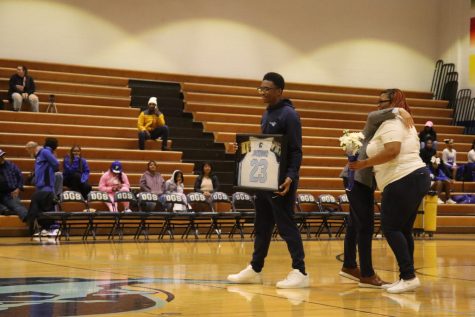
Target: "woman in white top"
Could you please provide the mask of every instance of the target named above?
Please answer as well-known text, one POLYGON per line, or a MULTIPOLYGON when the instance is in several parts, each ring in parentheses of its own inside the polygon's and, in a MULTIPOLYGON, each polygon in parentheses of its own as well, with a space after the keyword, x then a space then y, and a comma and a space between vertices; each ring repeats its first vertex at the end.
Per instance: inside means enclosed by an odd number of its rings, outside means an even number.
POLYGON ((443 162, 450 171, 451 169, 452 175, 450 175, 453 181, 456 177, 457 168, 458 168, 456 161, 456 151, 453 147, 453 139, 446 139, 444 140, 447 146, 443 151, 442 154, 442 160, 443 162))
POLYGON ((209 162, 203 162, 202 169, 200 174, 197 178, 194 185, 194 191, 202 193, 209 199, 213 193, 219 191, 219 182, 217 176, 213 172, 213 165, 209 162))
POLYGON ((468 163, 475 163, 475 139, 472 143, 472 145, 471 149, 468 153, 467 157, 468 159, 468 163))
MULTIPOLYGON (((420 281, 415 275, 413 258, 414 248, 414 243, 412 235, 412 229, 416 216, 418 207, 430 187, 430 178, 428 170, 419 155, 420 145, 418 135, 414 127, 408 129, 399 117, 384 122, 378 129, 368 145, 367 150, 368 159, 351 163, 349 168, 358 169, 373 166, 377 184, 382 193, 381 223, 383 232, 396 257, 400 271, 400 280, 392 284, 382 286, 390 293, 400 293, 412 290, 420 286, 420 281)), ((405 101, 404 93, 397 89, 386 90, 381 95, 381 99, 389 99, 392 107, 402 107, 411 112, 405 101)))

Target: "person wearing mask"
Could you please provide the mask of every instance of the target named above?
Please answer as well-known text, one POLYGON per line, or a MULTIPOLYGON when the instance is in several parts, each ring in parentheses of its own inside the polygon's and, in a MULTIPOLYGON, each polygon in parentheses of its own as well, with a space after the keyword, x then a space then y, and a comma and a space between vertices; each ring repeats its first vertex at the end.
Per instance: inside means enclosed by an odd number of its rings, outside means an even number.
POLYGON ((162 141, 162 151, 167 150, 167 144, 169 132, 168 126, 166 125, 164 115, 160 111, 157 105, 157 97, 151 97, 148 102, 148 108, 140 113, 138 120, 137 126, 138 130, 138 142, 140 151, 145 149, 145 141, 150 139, 155 140, 161 137, 162 141))
MULTIPOLYGON (((166 181, 165 186, 165 193, 168 194, 172 194, 180 195, 185 204, 187 204, 187 199, 185 194, 184 193, 184 179, 183 172, 180 170, 175 170, 172 174, 171 178, 166 181)), ((187 208, 183 205, 179 204, 175 204, 173 208, 176 211, 184 210, 187 208)))
MULTIPOLYGON (((140 179, 140 190, 143 192, 153 193, 159 196, 159 200, 165 192, 165 181, 162 176, 158 170, 157 163, 152 160, 147 163, 147 169, 140 179)), ((146 210, 156 210, 157 208, 156 204, 149 202, 144 205, 146 210)))
POLYGON ((219 181, 217 176, 213 172, 213 168, 210 162, 203 163, 201 171, 199 175, 195 180, 194 189, 195 192, 199 192, 204 194, 206 198, 210 199, 212 193, 219 191, 219 181))
POLYGON ((423 162, 428 166, 430 166, 432 157, 436 155, 436 151, 433 147, 433 142, 431 139, 427 139, 425 143, 425 147, 420 150, 420 156, 423 162))
POLYGON ((420 147, 421 149, 425 147, 425 142, 429 139, 431 139, 433 143, 433 147, 436 151, 437 149, 437 144, 438 146, 436 130, 434 130, 433 123, 432 121, 427 121, 425 124, 424 129, 419 133, 420 147))
MULTIPOLYGON (((419 155, 420 145, 419 139, 415 128, 408 129, 400 118, 384 121, 378 129, 371 140, 367 148, 368 159, 349 163, 351 169, 356 170, 373 166, 378 188, 382 191, 381 212, 381 222, 382 230, 399 264, 400 278, 396 283, 381 285, 388 293, 401 293, 413 290, 420 286, 420 280, 415 276, 414 261, 414 242, 412 232, 413 225, 417 214, 417 209, 430 187, 430 179, 429 172, 419 155)), ((405 109, 409 109, 403 94, 401 102, 406 103, 405 109)))
POLYGON ((452 180, 455 180, 458 166, 457 165, 456 151, 453 147, 453 139, 445 139, 444 141, 446 145, 446 147, 442 152, 442 161, 451 172, 451 175, 446 175, 452 178, 452 180))
POLYGON ((16 74, 15 74, 10 77, 9 84, 8 96, 10 100, 13 104, 13 111, 20 111, 22 106, 23 101, 28 101, 31 107, 32 112, 39 112, 39 100, 35 93, 36 88, 35 83, 32 77, 28 75, 28 71, 26 67, 22 65, 18 65, 16 70, 16 74))
POLYGON ((21 190, 23 190, 23 179, 21 171, 14 163, 5 159, 6 154, 7 153, 0 149, 0 212, 14 211, 22 221, 26 220, 28 210, 22 205, 19 195, 21 190))
MULTIPOLYGON (((114 161, 111 165, 108 171, 105 172, 101 177, 99 183, 99 190, 107 193, 112 203, 106 203, 106 204, 110 212, 119 212, 118 204, 114 202, 114 196, 116 192, 123 191, 130 191, 130 184, 127 175, 123 172, 122 165, 120 161, 114 161)), ((123 207, 125 212, 131 212, 131 209, 129 207, 129 202, 122 202, 123 207)))
POLYGON ((70 150, 69 154, 64 157, 63 164, 63 184, 71 189, 71 190, 80 192, 85 199, 87 199, 87 195, 92 189, 88 182, 90 171, 86 159, 83 158, 81 154, 81 147, 75 144, 70 150))
MULTIPOLYGON (((267 106, 261 120, 261 133, 266 134, 281 134, 287 139, 287 152, 285 172, 279 181, 279 191, 275 192, 261 191, 256 191, 255 208, 256 206, 254 251, 249 265, 238 273, 228 275, 227 280, 233 283, 262 284, 262 271, 271 241, 273 232, 276 224, 279 233, 286 243, 292 260, 292 269, 288 274, 286 278, 276 283, 276 288, 305 288, 310 286, 310 280, 305 268, 305 254, 300 232, 294 220, 294 209, 299 179, 299 174, 302 158, 302 131, 300 118, 291 101, 282 97, 285 86, 284 78, 278 73, 272 72, 265 74, 258 90, 263 101, 267 106)), ((236 151, 238 145, 234 144, 234 148, 236 151)))
MULTIPOLYGON (((58 198, 55 192, 55 173, 59 171, 59 163, 54 153, 58 146, 58 140, 55 138, 46 138, 43 148, 36 153, 35 169, 34 169, 36 192, 32 195, 28 213, 27 220, 31 234, 33 233, 34 227, 34 223, 38 218, 39 214, 43 212, 54 211, 58 198)), ((38 220, 38 223, 41 227, 43 229, 40 234, 43 235, 56 236, 58 228, 54 225, 54 221, 46 220, 38 220)))

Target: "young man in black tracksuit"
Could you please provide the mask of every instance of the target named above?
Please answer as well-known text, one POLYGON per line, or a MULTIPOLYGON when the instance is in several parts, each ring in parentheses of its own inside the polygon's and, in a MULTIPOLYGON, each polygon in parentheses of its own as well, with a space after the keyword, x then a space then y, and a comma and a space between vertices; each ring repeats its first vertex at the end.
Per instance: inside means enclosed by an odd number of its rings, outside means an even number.
POLYGON ((254 251, 250 265, 239 273, 229 275, 228 280, 234 283, 262 283, 261 271, 264 265, 264 260, 267 255, 275 224, 281 236, 286 242, 292 259, 292 270, 285 279, 275 284, 279 288, 301 288, 309 286, 309 275, 305 272, 304 251, 301 236, 293 217, 295 197, 299 179, 299 171, 302 159, 302 132, 300 118, 290 100, 281 98, 285 83, 283 77, 276 73, 268 73, 264 77, 258 90, 264 101, 268 105, 261 121, 261 130, 263 134, 280 134, 287 138, 287 164, 286 173, 280 181, 280 191, 275 193, 262 191, 256 192, 256 208, 255 231, 254 251))

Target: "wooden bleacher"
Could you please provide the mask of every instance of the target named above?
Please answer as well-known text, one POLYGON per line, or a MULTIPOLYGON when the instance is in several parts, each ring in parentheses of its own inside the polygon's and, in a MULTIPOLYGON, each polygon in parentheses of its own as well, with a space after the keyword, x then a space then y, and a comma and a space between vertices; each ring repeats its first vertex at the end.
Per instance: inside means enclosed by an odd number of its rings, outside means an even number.
MULTIPOLYGON (((336 196, 344 193, 341 180, 337 177, 346 161, 338 142, 343 129, 362 130, 368 112, 376 110, 376 104, 381 90, 365 90, 359 91, 341 87, 332 93, 327 90, 320 92, 317 86, 296 86, 288 85, 284 97, 291 98, 301 117, 303 128, 303 158, 299 191, 318 195, 328 193, 336 196)), ((264 108, 254 86, 240 86, 185 83, 182 86, 185 93, 186 105, 184 110, 192 113, 195 120, 203 123, 205 131, 214 133, 216 142, 234 142, 236 133, 254 133, 259 131, 259 124, 264 108)), ((453 137, 458 154, 459 163, 464 163, 474 137, 463 133, 463 127, 451 126, 452 110, 447 108, 447 102, 432 100, 430 93, 421 93, 407 92, 408 101, 412 109, 417 131, 421 130, 427 120, 433 120, 440 140, 453 137)), ((474 232, 474 205, 440 205, 439 209, 438 224, 440 232, 474 232)), ((466 192, 475 192, 475 183, 456 182, 453 187, 453 194, 462 194, 462 190, 466 192)), ((443 142, 438 150, 443 150, 443 142)), ((375 195, 380 199, 380 192, 375 195)))
MULTIPOLYGON (((84 155, 90 161, 92 186, 111 160, 123 160, 133 185, 137 186, 138 178, 144 170, 146 161, 152 159, 159 161, 159 169, 167 176, 175 166, 185 171, 186 184, 189 191, 194 179, 191 165, 180 163, 182 153, 158 151, 160 144, 147 143, 149 151, 138 151, 135 126, 138 110, 130 107, 129 89, 127 85, 129 78, 181 82, 186 103, 185 111, 192 113, 195 121, 203 123, 204 130, 215 134, 215 141, 221 143, 233 142, 236 133, 259 132, 259 121, 264 107, 255 89, 261 81, 174 74, 166 74, 138 71, 0 59, 0 96, 5 95, 7 80, 18 64, 26 64, 35 79, 40 100, 40 113, 31 113, 27 107, 20 113, 1 110, 0 147, 8 153, 8 158, 21 166, 25 172, 34 162, 27 157, 24 144, 31 140, 42 143, 46 136, 56 136, 59 140, 58 158, 62 158, 71 145, 77 143, 82 146, 84 155), (59 114, 46 114, 47 98, 50 93, 55 94, 59 114)), ((328 193, 336 196, 343 193, 339 172, 346 162, 337 140, 344 128, 358 130, 362 128, 368 112, 375 110, 380 89, 287 83, 285 95, 292 99, 302 119, 304 154, 299 191, 316 195, 328 193)), ((434 122, 440 140, 447 138, 454 138, 459 161, 463 163, 474 136, 463 135, 463 128, 451 126, 452 112, 445 101, 433 101, 429 92, 406 92, 418 131, 428 119, 434 122)), ((474 205, 441 205, 439 209, 438 225, 441 232, 475 232, 474 205)), ((463 189, 467 192, 475 192, 475 184, 466 182, 463 189)), ((453 194, 462 193, 462 182, 456 182, 453 194)), ((26 204, 33 189, 28 187, 23 196, 26 204)), ((4 223, 0 219, 0 228, 4 223)))

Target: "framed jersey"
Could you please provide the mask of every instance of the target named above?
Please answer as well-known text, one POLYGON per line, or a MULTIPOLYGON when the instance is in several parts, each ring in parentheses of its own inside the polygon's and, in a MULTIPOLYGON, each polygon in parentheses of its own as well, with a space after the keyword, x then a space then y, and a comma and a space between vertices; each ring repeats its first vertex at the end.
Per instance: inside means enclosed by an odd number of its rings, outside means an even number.
POLYGON ((238 134, 236 138, 238 149, 235 156, 235 172, 234 183, 235 187, 250 190, 278 191, 279 183, 285 172, 286 145, 285 138, 281 135, 274 135, 262 134, 258 135, 238 134))

